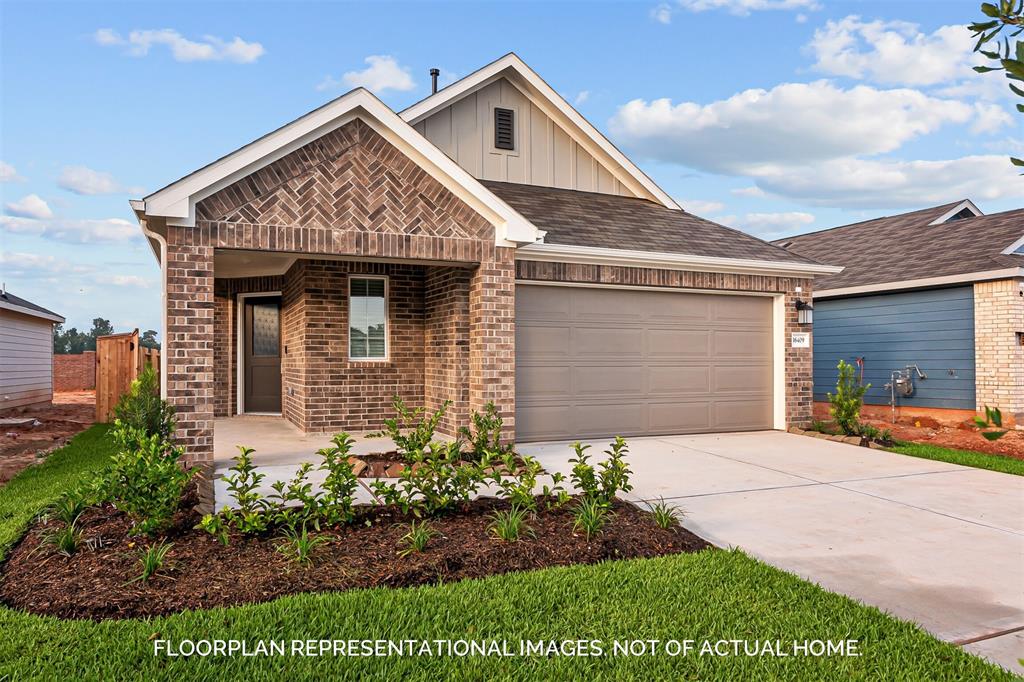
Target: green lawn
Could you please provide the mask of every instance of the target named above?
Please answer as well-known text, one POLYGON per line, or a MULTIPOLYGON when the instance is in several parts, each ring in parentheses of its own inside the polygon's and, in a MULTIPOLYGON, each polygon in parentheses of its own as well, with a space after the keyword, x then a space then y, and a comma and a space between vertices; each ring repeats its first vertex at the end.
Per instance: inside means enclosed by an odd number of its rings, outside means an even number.
MULTIPOLYGON (((0 607, 0 679, 166 679, 187 680, 296 678, 389 679, 478 679, 507 678, 588 679, 1014 679, 1007 673, 931 637, 917 628, 756 561, 737 551, 708 551, 697 554, 514 574, 439 586, 399 590, 382 589, 290 597, 258 605, 183 614, 151 620, 77 622, 27 615, 0 607), (515 649, 521 640, 600 640, 608 655, 597 657, 300 657, 154 657, 154 640, 189 640, 235 639, 254 647, 259 642, 303 640, 396 640, 506 640, 515 649), (698 640, 859 640, 861 657, 806 657, 666 656, 618 657, 610 654, 615 639, 698 640)), ((35 470, 26 471, 0 491, 0 556, 32 516, 62 489, 103 463, 103 428, 93 428, 35 470)))
POLYGON ((888 450, 906 455, 985 469, 1022 476, 1024 476, 1024 461, 1006 456, 954 449, 927 444, 908 442, 901 442, 888 450))

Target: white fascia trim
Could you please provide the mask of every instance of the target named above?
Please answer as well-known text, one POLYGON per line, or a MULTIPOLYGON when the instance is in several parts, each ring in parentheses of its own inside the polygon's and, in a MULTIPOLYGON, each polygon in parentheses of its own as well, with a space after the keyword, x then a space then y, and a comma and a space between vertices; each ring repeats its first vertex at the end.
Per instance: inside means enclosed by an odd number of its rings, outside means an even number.
POLYGON ((290 153, 311 141, 357 118, 363 120, 415 162, 429 171, 433 177, 495 225, 497 244, 512 246, 537 240, 536 227, 494 194, 421 135, 369 91, 358 88, 166 187, 144 198, 144 215, 166 217, 169 225, 195 226, 195 205, 204 198, 290 153))
POLYGON ((452 102, 486 85, 510 71, 541 97, 533 97, 529 91, 523 91, 526 96, 546 114, 554 120, 564 120, 580 131, 591 144, 583 144, 584 148, 596 158, 606 157, 623 169, 627 176, 618 178, 634 191, 643 190, 638 194, 644 194, 670 209, 681 210, 680 205, 663 190, 549 85, 514 53, 510 53, 402 111, 400 116, 413 126, 452 102))
POLYGON ((928 225, 938 225, 944 223, 950 218, 965 209, 965 208, 971 210, 975 216, 985 215, 982 212, 971 200, 968 199, 961 202, 941 216, 934 220, 928 225))
MULTIPOLYGON (((1024 245, 1024 236, 1014 242, 1004 250, 1000 253, 1003 255, 1011 255, 1020 248, 1024 245)), ((1014 255, 1020 255, 1019 253, 1014 255)))
POLYGON ((527 261, 558 262, 680 270, 785 276, 812 277, 818 275, 836 274, 842 271, 842 267, 817 264, 714 257, 673 253, 641 251, 553 244, 539 243, 517 248, 516 259, 527 261))
POLYGON ((812 293, 813 298, 829 298, 862 294, 878 293, 896 290, 923 288, 962 283, 1024 277, 1024 268, 1017 267, 938 277, 841 288, 817 290, 812 293))
POLYGON ((33 317, 47 320, 52 322, 61 323, 65 323, 65 318, 59 315, 42 312, 34 309, 28 308, 5 301, 0 300, 0 309, 3 309, 33 317))

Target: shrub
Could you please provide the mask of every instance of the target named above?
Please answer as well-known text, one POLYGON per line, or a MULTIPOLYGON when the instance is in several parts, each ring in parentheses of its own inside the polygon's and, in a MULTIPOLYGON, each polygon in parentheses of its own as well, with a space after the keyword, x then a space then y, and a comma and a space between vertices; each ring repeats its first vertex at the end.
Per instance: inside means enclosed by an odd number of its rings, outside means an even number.
POLYGON ((264 504, 265 514, 269 514, 271 524, 294 525, 300 522, 304 524, 309 519, 313 519, 318 526, 317 518, 320 494, 312 492, 312 484, 307 479, 313 465, 309 463, 303 463, 296 471, 295 476, 289 481, 276 481, 270 486, 274 491, 273 495, 269 495, 264 504))
POLYGON ((169 444, 162 435, 156 434, 147 436, 134 429, 135 442, 114 456, 113 465, 105 478, 105 486, 109 499, 135 521, 133 532, 152 535, 165 529, 170 523, 179 505, 184 490, 195 472, 183 470, 177 462, 182 450, 169 444))
POLYGON ((461 462, 459 442, 448 443, 432 442, 425 450, 411 451, 407 454, 411 462, 404 467, 396 484, 378 479, 372 486, 373 493, 386 504, 393 504, 406 513, 413 513, 416 517, 439 515, 458 505, 467 503, 485 480, 483 467, 478 464, 461 462))
POLYGON ((973 418, 975 423, 981 431, 981 435, 988 440, 993 442, 999 439, 1008 432, 1002 429, 1002 416, 1000 408, 993 408, 985 405, 985 418, 983 419, 977 416, 973 418))
POLYGON ((254 450, 245 446, 238 445, 239 454, 234 459, 235 463, 230 470, 231 474, 225 476, 223 480, 230 494, 236 501, 237 509, 224 508, 222 514, 228 523, 244 534, 259 534, 265 532, 269 525, 268 515, 264 513, 267 509, 267 503, 257 489, 266 475, 257 472, 251 456, 254 450))
POLYGON ((810 423, 807 430, 827 434, 831 434, 832 430, 829 424, 822 420, 813 419, 810 423))
POLYGON ((139 562, 142 568, 142 572, 128 583, 139 581, 147 581, 156 574, 162 568, 167 555, 173 544, 165 541, 152 544, 146 549, 140 552, 139 562))
POLYGON ((599 470, 589 463, 590 456, 585 452, 590 446, 577 442, 573 444, 576 456, 569 460, 573 465, 571 476, 572 483, 585 499, 597 501, 601 505, 607 506, 616 495, 632 490, 632 485, 628 482, 631 472, 625 460, 628 449, 627 443, 621 436, 617 436, 606 453, 609 458, 599 464, 599 470))
POLYGON ((668 529, 678 524, 681 511, 677 506, 668 504, 662 497, 658 502, 651 505, 651 513, 657 525, 663 529, 668 529))
POLYGON ((404 456, 410 456, 423 451, 431 445, 438 424, 451 404, 451 400, 446 400, 439 409, 428 415, 425 408, 420 407, 410 410, 397 394, 393 399, 393 406, 397 414, 395 418, 385 419, 383 431, 371 434, 370 437, 390 437, 400 454, 404 456))
POLYGON ((519 541, 523 535, 535 536, 534 531, 526 522, 529 510, 514 504, 508 511, 495 511, 492 515, 492 521, 489 528, 493 535, 502 541, 511 542, 519 541))
MULTIPOLYGON (((537 501, 535 497, 538 477, 544 469, 534 457, 523 455, 518 463, 511 452, 502 457, 502 464, 508 475, 503 475, 501 467, 495 467, 491 479, 498 488, 497 495, 510 501, 513 505, 533 512, 537 512, 537 501)), ((564 473, 556 472, 551 475, 551 484, 544 484, 540 491, 541 497, 547 500, 547 507, 560 506, 569 498, 561 484, 565 479, 564 473)), ((483 463, 487 464, 491 461, 485 458, 483 463)))
POLYGON ((77 552, 81 546, 82 542, 82 532, 77 528, 76 523, 72 522, 64 525, 60 528, 49 531, 41 537, 41 543, 51 545, 61 554, 67 557, 71 556, 77 552))
POLYGON ((349 460, 353 439, 348 433, 334 435, 333 447, 321 449, 318 453, 324 458, 319 470, 328 472, 322 486, 323 494, 320 500, 319 513, 328 524, 338 524, 350 522, 353 516, 352 509, 358 482, 352 464, 349 460))
MULTIPOLYGON (((132 383, 128 391, 123 395, 114 409, 115 423, 115 433, 123 429, 135 429, 140 431, 146 436, 159 436, 165 441, 169 441, 174 431, 175 424, 173 407, 159 397, 159 378, 152 367, 147 366, 132 383)), ((126 443, 120 443, 123 447, 126 443)))
POLYGON ((574 521, 573 528, 583 532, 588 540, 602 531, 612 513, 607 505, 594 498, 583 497, 579 499, 573 509, 574 521))
POLYGON ((300 565, 306 566, 312 564, 312 552, 316 547, 329 541, 329 537, 321 536, 310 536, 305 524, 302 524, 300 533, 294 526, 286 526, 282 533, 283 541, 277 545, 276 549, 283 554, 300 565))
POLYGON ((217 538, 220 543, 226 547, 230 544, 230 535, 229 537, 230 522, 219 514, 205 514, 196 528, 204 530, 217 538))
POLYGON ((494 456, 502 459, 513 452, 513 443, 502 444, 501 437, 503 421, 494 403, 488 401, 482 414, 474 411, 471 417, 472 429, 465 426, 459 428, 459 435, 466 439, 471 446, 474 459, 478 462, 483 462, 487 457, 494 456))
POLYGON ((438 534, 429 525, 426 521, 421 521, 418 525, 414 520, 410 525, 410 530, 400 539, 399 544, 404 547, 399 552, 399 556, 403 557, 415 552, 423 552, 432 537, 438 534))
POLYGON ((871 384, 861 385, 855 378, 854 367, 841 359, 837 365, 838 375, 835 394, 827 393, 830 404, 830 413, 838 426, 845 435, 856 435, 864 395, 869 388, 871 384))

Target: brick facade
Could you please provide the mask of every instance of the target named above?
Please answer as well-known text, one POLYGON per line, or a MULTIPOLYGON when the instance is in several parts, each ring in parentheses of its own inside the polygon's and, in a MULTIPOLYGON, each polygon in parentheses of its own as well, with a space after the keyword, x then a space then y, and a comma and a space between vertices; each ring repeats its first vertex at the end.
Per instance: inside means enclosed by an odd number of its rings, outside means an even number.
POLYGON ((1024 425, 1024 348, 1021 344, 1021 336, 1024 332, 1024 299, 1021 295, 1020 280, 1006 279, 974 283, 976 402, 978 411, 982 411, 986 405, 997 407, 1020 428, 1024 425))
POLYGON ((53 354, 53 392, 91 390, 95 389, 96 371, 96 356, 95 351, 85 351, 80 354, 53 354))
POLYGON ((515 270, 516 279, 528 280, 693 289, 784 294, 785 380, 786 426, 804 426, 811 420, 813 408, 813 375, 812 348, 793 348, 789 341, 791 332, 811 332, 811 326, 798 324, 795 303, 797 298, 810 302, 812 293, 812 279, 668 270, 614 266, 518 261, 515 270))

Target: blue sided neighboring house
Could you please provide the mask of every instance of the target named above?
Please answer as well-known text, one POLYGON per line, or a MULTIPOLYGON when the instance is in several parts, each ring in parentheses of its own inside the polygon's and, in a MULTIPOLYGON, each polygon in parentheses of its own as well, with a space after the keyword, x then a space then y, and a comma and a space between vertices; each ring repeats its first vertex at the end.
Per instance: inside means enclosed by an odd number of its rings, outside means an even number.
POLYGON ((964 418, 964 411, 982 411, 985 405, 998 406, 1007 418, 1024 427, 1024 208, 985 216, 970 200, 963 201, 778 240, 773 243, 817 261, 845 267, 841 273, 816 280, 813 294, 814 400, 825 401, 827 392, 834 391, 839 359, 856 365, 870 387, 864 403, 888 408, 894 399, 900 413, 964 418))

